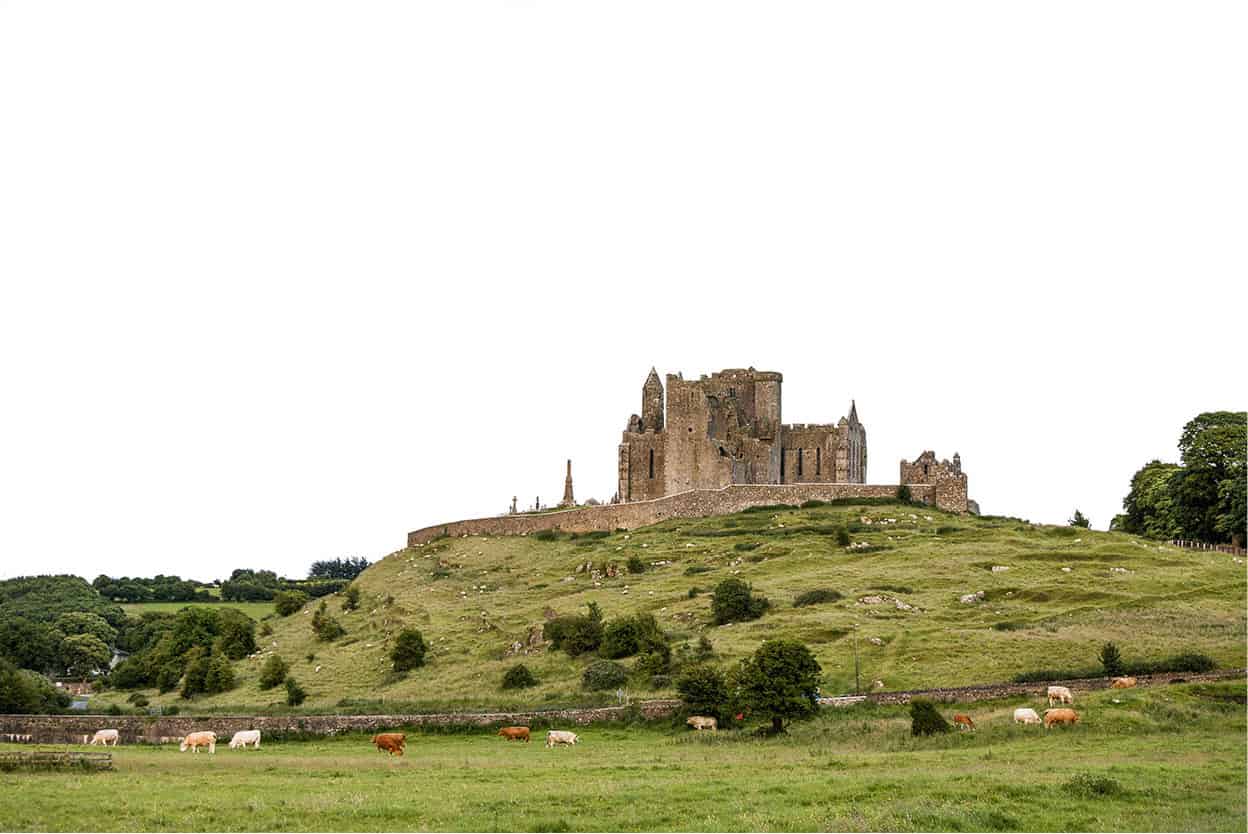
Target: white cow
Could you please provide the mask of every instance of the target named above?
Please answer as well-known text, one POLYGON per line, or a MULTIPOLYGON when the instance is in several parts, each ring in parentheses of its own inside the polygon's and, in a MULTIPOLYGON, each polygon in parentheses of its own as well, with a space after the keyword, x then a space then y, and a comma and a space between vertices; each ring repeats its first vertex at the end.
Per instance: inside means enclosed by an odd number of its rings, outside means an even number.
POLYGON ((90 745, 100 744, 104 746, 116 746, 119 740, 119 731, 116 729, 103 729, 95 732, 89 742, 90 745))
POLYGON ((1046 692, 1049 706, 1053 706, 1056 703, 1069 704, 1073 703, 1073 696, 1069 688, 1062 686, 1048 686, 1046 692))
POLYGON ((258 749, 260 743, 261 735, 259 730, 249 730, 247 731, 239 731, 234 734, 228 745, 230 749, 244 748, 249 744, 258 749))
POLYGON ((1030 724, 1040 724, 1041 720, 1039 716, 1033 708, 1016 708, 1013 713, 1013 719, 1015 723, 1030 724))
POLYGON ((578 740, 577 734, 568 731, 550 730, 547 734, 546 742, 545 746, 549 748, 559 744, 575 745, 578 740))
POLYGON ((717 719, 714 717, 700 716, 689 716, 686 723, 696 730, 709 729, 713 731, 717 730, 717 719))
POLYGON ((188 734, 182 741, 180 745, 180 751, 184 752, 190 747, 196 755, 200 747, 204 746, 208 747, 210 754, 215 754, 215 749, 216 733, 209 731, 202 731, 188 734))

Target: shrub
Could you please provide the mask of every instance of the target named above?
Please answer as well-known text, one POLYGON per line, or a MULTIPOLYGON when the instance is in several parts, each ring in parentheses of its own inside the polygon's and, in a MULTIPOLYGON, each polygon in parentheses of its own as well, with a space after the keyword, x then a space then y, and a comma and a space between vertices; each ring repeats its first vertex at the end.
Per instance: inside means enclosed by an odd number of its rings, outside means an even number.
POLYGON ((274 596, 274 606, 277 614, 284 617, 298 612, 308 601, 308 595, 301 591, 279 591, 274 596))
POLYGON ((424 665, 427 646, 420 631, 413 628, 406 628, 401 631, 397 637, 391 653, 394 672, 405 672, 424 665))
POLYGON ((326 642, 330 642, 344 635, 346 631, 337 620, 327 613, 327 604, 323 599, 320 605, 313 615, 311 625, 317 639, 326 642))
POLYGON ((691 565, 684 570, 684 575, 689 576, 695 575, 712 571, 714 569, 712 566, 702 565, 691 565))
POLYGON ((645 572, 646 566, 642 560, 635 554, 630 556, 627 562, 628 570, 630 574, 639 574, 645 572))
POLYGON ((606 624, 600 648, 600 654, 606 658, 621 658, 644 652, 663 651, 667 649, 667 640, 653 616, 647 613, 640 613, 633 616, 615 619, 606 624))
POLYGON ((285 681, 285 686, 287 694, 286 699, 287 705, 293 707, 301 705, 306 699, 307 695, 306 691, 299 685, 295 678, 291 677, 287 677, 285 681))
POLYGON ((992 629, 999 631, 1006 631, 1021 630, 1027 627, 1026 623, 1019 621, 1003 621, 992 624, 992 629))
POLYGON ((1101 663, 1106 676, 1116 676, 1122 674, 1122 662, 1119 650, 1113 642, 1108 642, 1103 645, 1097 657, 1101 663))
POLYGON ((558 539, 558 534, 553 530, 542 530, 535 533, 533 537, 534 538, 539 541, 554 541, 558 539))
POLYGON ((182 669, 180 665, 177 661, 172 661, 160 667, 156 676, 156 685, 160 694, 164 694, 177 688, 178 682, 182 675, 182 669))
POLYGON ((150 700, 145 696, 136 692, 137 697, 132 696, 131 700, 134 705, 139 708, 145 708, 149 706, 150 700))
POLYGON ((835 535, 838 546, 844 547, 848 547, 851 542, 850 533, 847 527, 843 526, 838 527, 835 535))
POLYGON ((698 586, 691 586, 688 591, 687 596, 689 599, 693 599, 697 597, 697 596, 704 591, 698 586))
POLYGON ((749 585, 737 579, 726 579, 715 588, 712 604, 713 621, 717 625, 733 622, 739 622, 757 619, 771 606, 765 597, 753 594, 749 585))
POLYGON ((825 589, 815 589, 801 593, 794 599, 793 607, 801 607, 823 603, 834 602, 841 599, 842 595, 835 590, 823 588, 825 589))
POLYGON ((281 656, 274 654, 267 659, 262 667, 259 679, 259 689, 268 690, 282 684, 290 671, 288 665, 281 656))
POLYGON ((226 608, 217 611, 217 636, 214 643, 215 648, 232 660, 239 660, 256 651, 255 632, 255 623, 252 619, 236 609, 226 608))
POLYGON ((948 732, 951 730, 951 726, 943 717, 933 702, 927 699, 916 698, 911 700, 909 713, 911 718, 911 732, 914 736, 948 732))
POLYGON ((657 649, 640 654, 634 666, 634 672, 646 676, 656 676, 665 675, 670 671, 671 661, 671 649, 665 645, 657 649))
POLYGON ((827 502, 822 500, 812 499, 801 503, 799 506, 800 509, 809 509, 826 506, 827 502))
POLYGON ((360 589, 354 584, 348 586, 344 593, 344 599, 342 605, 343 611, 350 611, 358 609, 360 598, 360 589))
POLYGON ((611 689, 622 686, 628 679, 628 670, 620 664, 609 660, 599 660, 590 664, 585 670, 582 677, 582 688, 591 691, 597 691, 611 689))
POLYGON ((107 708, 106 713, 111 716, 119 716, 123 714, 122 708, 118 704, 113 703, 107 708))
POLYGON ((266 622, 261 625, 259 632, 260 636, 265 637, 271 636, 273 633, 273 629, 270 623, 266 622))
POLYGON ((898 486, 896 493, 896 499, 900 502, 905 503, 909 503, 913 500, 911 491, 908 485, 903 484, 898 486))
POLYGON ((589 602, 587 615, 568 615, 556 618, 548 622, 544 629, 544 636, 552 642, 552 647, 557 650, 562 649, 571 657, 598 649, 603 639, 603 629, 601 613, 596 603, 589 602))
POLYGON ((228 691, 235 687, 235 678, 232 666, 224 653, 214 652, 209 660, 204 682, 204 691, 211 694, 228 691))
POLYGON ((44 676, 30 670, 19 668, 4 657, 0 657, 0 714, 34 714, 57 713, 69 706, 71 699, 69 695, 58 689, 44 676))
POLYGON ((745 552, 754 550, 761 546, 761 543, 757 542, 741 542, 734 545, 734 551, 745 552))
POLYGON ((1111 777, 1084 772, 1072 776, 1063 784, 1066 790, 1077 795, 1088 798, 1119 795, 1124 792, 1120 783, 1111 777))
POLYGON ((726 679, 723 673, 715 667, 704 664, 696 664, 683 671, 676 679, 675 687, 691 714, 706 715, 722 719, 727 717, 729 712, 728 708, 729 692, 726 679))
POLYGON ((516 664, 508 669, 503 677, 501 688, 505 690, 527 688, 536 685, 537 681, 529 669, 523 664, 516 664))
POLYGON ((949 534, 959 532, 961 528, 951 525, 942 525, 937 528, 936 533, 939 535, 949 534))

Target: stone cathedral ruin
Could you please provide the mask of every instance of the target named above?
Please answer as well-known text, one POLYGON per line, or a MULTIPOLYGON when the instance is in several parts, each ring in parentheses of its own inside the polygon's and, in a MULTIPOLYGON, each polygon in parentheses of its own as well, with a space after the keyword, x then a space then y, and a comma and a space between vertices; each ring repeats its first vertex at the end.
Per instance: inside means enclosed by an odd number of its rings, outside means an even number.
POLYGON ((849 498, 896 498, 905 487, 911 498, 957 514, 974 510, 959 456, 938 461, 934 452, 925 451, 913 461, 901 461, 897 484, 867 485, 867 434, 852 400, 848 414, 834 423, 788 424, 781 423, 781 373, 753 369, 727 369, 689 381, 680 374, 667 374, 666 387, 653 367, 642 387, 641 413, 630 415, 618 449, 618 491, 609 505, 576 506, 569 460, 562 503, 554 512, 519 513, 513 500, 510 514, 442 524, 410 532, 408 545, 421 544, 444 535, 520 535, 547 530, 583 532, 636 528, 667 519, 733 513, 754 506, 849 498))

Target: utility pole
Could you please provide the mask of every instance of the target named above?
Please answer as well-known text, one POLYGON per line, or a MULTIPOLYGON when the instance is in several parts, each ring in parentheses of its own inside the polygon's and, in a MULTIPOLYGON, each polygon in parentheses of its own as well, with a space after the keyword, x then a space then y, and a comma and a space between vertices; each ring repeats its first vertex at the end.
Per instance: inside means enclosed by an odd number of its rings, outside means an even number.
POLYGON ((860 670, 858 649, 857 627, 855 624, 853 642, 854 654, 855 688, 855 695, 860 695, 860 670))

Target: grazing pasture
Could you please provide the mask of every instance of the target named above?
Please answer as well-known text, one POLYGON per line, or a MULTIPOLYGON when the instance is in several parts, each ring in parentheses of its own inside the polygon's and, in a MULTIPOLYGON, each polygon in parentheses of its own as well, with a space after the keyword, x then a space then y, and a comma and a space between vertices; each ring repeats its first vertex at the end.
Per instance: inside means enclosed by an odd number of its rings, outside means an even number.
POLYGON ((761 739, 739 731, 701 732, 673 725, 579 727, 580 744, 553 748, 508 743, 493 731, 409 732, 406 757, 383 756, 364 734, 305 742, 267 740, 260 751, 219 751, 215 757, 178 755, 176 747, 123 746, 115 752, 115 773, 0 773, 0 827, 6 830, 506 830, 529 831, 614 830, 1245 830, 1245 686, 1240 682, 1089 694, 1080 705, 1080 725, 1051 729, 1013 724, 1012 712, 1024 699, 940 708, 949 717, 956 711, 973 715, 978 731, 913 738, 904 707, 859 706, 824 710, 817 720, 794 726, 787 737, 761 739))

